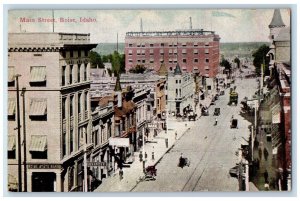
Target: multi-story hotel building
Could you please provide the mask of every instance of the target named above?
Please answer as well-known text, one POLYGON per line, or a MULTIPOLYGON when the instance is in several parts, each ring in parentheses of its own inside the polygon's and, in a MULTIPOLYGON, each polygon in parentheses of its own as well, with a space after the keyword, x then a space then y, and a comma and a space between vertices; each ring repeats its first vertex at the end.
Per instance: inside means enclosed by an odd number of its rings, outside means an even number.
POLYGON ((139 64, 151 69, 158 71, 162 63, 164 63, 169 71, 173 71, 175 69, 177 62, 181 67, 183 72, 188 72, 199 73, 204 76, 209 77, 215 77, 218 72, 220 49, 220 37, 212 31, 205 31, 202 29, 192 29, 188 30, 167 31, 161 32, 127 32, 125 38, 125 54, 126 62, 125 60, 126 71, 134 67, 139 64))
POLYGON ((76 190, 83 191, 84 172, 83 161, 85 152, 88 161, 93 147, 91 136, 91 111, 89 94, 90 84, 89 78, 90 72, 90 65, 88 57, 89 51, 97 45, 90 44, 90 34, 58 33, 10 33, 8 44, 8 147, 8 174, 10 179, 22 184, 22 191, 34 192, 43 191, 63 192, 76 190), (20 107, 21 127, 17 128, 17 83, 22 91, 19 95, 20 99, 20 107), (18 156, 21 158, 22 167, 21 172, 22 180, 18 181, 18 156), (18 146, 18 128, 21 135, 21 147, 18 146), (21 156, 18 153, 18 148, 22 150, 21 156), (18 84, 15 77, 18 73, 18 84), (25 146, 27 152, 23 152, 25 146))

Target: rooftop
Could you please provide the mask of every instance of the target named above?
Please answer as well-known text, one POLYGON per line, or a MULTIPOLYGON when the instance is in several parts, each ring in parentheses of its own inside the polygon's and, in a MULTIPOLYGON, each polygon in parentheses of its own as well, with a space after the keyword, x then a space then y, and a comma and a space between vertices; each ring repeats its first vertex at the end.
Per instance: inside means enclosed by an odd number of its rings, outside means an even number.
POLYGON ((280 9, 275 9, 274 12, 272 20, 269 26, 269 28, 280 27, 284 27, 285 25, 283 22, 280 11, 280 9))
POLYGON ((158 31, 140 32, 126 32, 126 36, 136 36, 140 37, 157 36, 159 37, 164 36, 180 36, 203 35, 215 35, 215 32, 213 31, 205 31, 202 29, 188 29, 184 30, 166 31, 158 31))

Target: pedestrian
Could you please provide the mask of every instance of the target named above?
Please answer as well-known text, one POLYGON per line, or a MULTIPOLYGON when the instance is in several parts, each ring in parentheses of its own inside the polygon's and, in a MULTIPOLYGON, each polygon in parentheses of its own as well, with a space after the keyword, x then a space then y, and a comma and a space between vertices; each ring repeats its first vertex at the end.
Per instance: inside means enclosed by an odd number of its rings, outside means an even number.
POLYGON ((268 156, 268 152, 266 148, 264 148, 264 157, 267 162, 268 156))
POLYGON ((265 183, 268 183, 268 174, 267 170, 265 170, 264 175, 265 183))
POLYGON ((120 180, 124 179, 123 178, 123 172, 122 168, 120 168, 119 173, 120 180))
POLYGON ((175 131, 175 140, 177 140, 177 131, 175 131))
POLYGON ((215 125, 217 125, 218 121, 216 117, 215 120, 215 125))

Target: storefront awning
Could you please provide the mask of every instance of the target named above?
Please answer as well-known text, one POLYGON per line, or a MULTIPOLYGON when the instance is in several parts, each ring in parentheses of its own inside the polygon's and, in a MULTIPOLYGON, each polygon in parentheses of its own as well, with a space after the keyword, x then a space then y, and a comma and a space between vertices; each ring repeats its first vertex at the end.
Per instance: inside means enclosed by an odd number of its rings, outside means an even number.
POLYGON ((11 98, 9 98, 8 101, 8 115, 14 115, 15 113, 16 103, 15 99, 11 98))
POLYGON ((109 138, 109 144, 110 146, 123 147, 129 147, 129 138, 118 138, 114 137, 116 138, 109 138))
POLYGON ((30 137, 32 138, 31 139, 29 151, 34 151, 43 152, 47 150, 47 136, 43 135, 34 135, 30 137))
POLYGON ((30 82, 42 82, 46 81, 46 67, 44 66, 34 66, 36 67, 31 67, 31 71, 30 73, 31 77, 30 78, 30 82))
POLYGON ((7 147, 8 151, 12 151, 16 149, 16 140, 15 136, 8 136, 8 149, 7 147))
POLYGON ((32 116, 42 116, 47 114, 47 103, 46 99, 31 99, 30 111, 29 115, 32 116))

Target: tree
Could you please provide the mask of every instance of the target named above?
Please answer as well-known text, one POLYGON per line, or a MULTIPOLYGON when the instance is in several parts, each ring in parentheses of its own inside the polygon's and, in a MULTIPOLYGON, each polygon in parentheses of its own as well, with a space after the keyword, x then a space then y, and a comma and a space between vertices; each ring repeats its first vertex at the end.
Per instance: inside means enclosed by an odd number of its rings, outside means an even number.
POLYGON ((112 72, 116 74, 120 73, 124 73, 125 71, 125 54, 120 54, 116 51, 115 50, 113 54, 105 55, 104 54, 102 58, 103 62, 111 62, 112 64, 112 72))
POLYGON ((266 56, 270 49, 267 45, 263 44, 265 45, 260 46, 253 54, 252 56, 254 57, 253 62, 253 64, 256 68, 256 74, 259 75, 261 74, 261 65, 264 64, 264 75, 268 76, 269 74, 270 76, 269 68, 267 67, 269 63, 270 59, 270 58, 266 56))
POLYGON ((234 61, 237 65, 237 68, 240 68, 240 61, 238 57, 237 56, 234 60, 234 61))
POLYGON ((145 69, 146 71, 146 67, 144 67, 144 65, 137 64, 135 67, 130 69, 129 72, 132 73, 140 74, 144 73, 145 69))
POLYGON ((223 57, 222 56, 222 61, 220 63, 221 66, 225 67, 225 69, 229 71, 230 74, 232 70, 231 68, 232 68, 231 64, 228 60, 223 57))
POLYGON ((89 57, 91 64, 91 68, 96 68, 98 66, 100 68, 104 68, 104 65, 101 58, 100 54, 94 51, 91 51, 89 55, 89 57))

